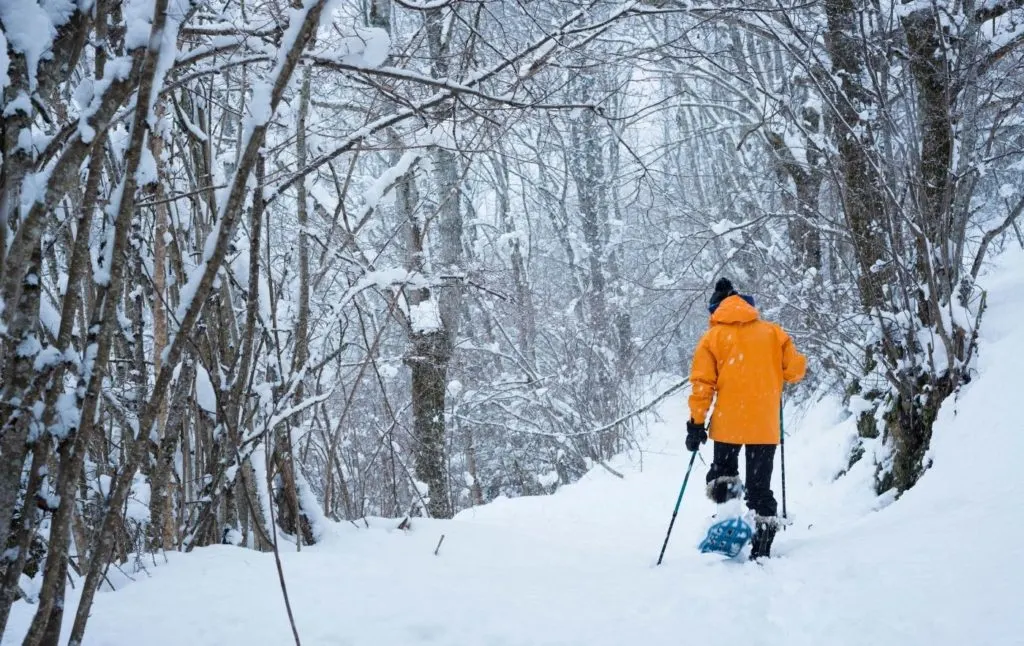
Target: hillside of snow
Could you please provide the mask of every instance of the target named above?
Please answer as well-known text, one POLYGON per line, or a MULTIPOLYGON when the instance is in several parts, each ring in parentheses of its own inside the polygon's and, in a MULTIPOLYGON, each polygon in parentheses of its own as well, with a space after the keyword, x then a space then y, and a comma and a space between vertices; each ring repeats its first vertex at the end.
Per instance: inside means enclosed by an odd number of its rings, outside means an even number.
MULTIPOLYGON (((1017 583, 1024 577, 1024 524, 1020 510, 1024 484, 1024 427, 1018 406, 1024 345, 1024 252, 1005 253, 985 280, 990 306, 980 339, 979 376, 942 409, 932 448, 933 467, 917 487, 895 502, 871 494, 872 465, 864 459, 840 479, 856 430, 835 399, 827 399, 806 410, 787 409, 787 502, 794 524, 776 538, 775 558, 761 565, 699 554, 695 549, 713 505, 702 495, 706 465, 698 459, 662 566, 654 567, 689 456, 684 451, 685 395, 672 397, 652 420, 642 449, 611 464, 626 476, 621 480, 599 466, 581 481, 550 496, 500 501, 462 513, 452 521, 415 520, 410 531, 397 530, 393 519, 331 525, 321 545, 281 554, 288 588, 303 645, 394 646, 425 644, 452 646, 593 646, 706 644, 779 645, 1024 645, 1024 620, 1017 583)), ((293 642, 272 555, 231 547, 211 547, 150 562, 116 591, 98 595, 85 642, 89 645, 285 645, 293 642)), ((4 644, 19 644, 34 607, 21 602, 15 609, 4 644)), ((710 461, 710 446, 703 447, 702 460, 710 461)), ((78 604, 73 590, 68 605, 78 604)))

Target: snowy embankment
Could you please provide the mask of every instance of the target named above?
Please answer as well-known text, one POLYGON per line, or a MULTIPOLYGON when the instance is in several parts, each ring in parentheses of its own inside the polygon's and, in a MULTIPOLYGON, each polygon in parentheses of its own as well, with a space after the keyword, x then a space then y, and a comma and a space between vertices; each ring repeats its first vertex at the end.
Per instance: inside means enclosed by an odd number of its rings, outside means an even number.
MULTIPOLYGON (((871 495, 872 467, 864 459, 840 479, 855 428, 833 399, 803 411, 787 410, 788 505, 795 524, 776 539, 776 558, 761 566, 697 554, 695 547, 712 506, 703 496, 704 463, 697 462, 663 566, 653 567, 688 458, 681 445, 686 414, 683 395, 665 402, 641 451, 614 461, 624 480, 600 468, 552 496, 499 501, 461 514, 453 521, 414 520, 412 531, 399 531, 392 520, 370 521, 370 528, 333 524, 321 545, 281 555, 302 643, 308 645, 591 646, 706 644, 855 645, 1024 644, 1024 620, 1017 583, 1024 575, 1024 542, 1020 503, 1024 488, 1024 435, 1019 408, 1024 336, 1024 253, 1008 253, 986 281, 990 306, 980 342, 979 377, 941 411, 932 451, 934 466, 917 487, 895 503, 871 495)), ((272 556, 232 547, 209 547, 188 555, 174 554, 120 589, 97 596, 86 645, 285 645, 292 642, 272 556)), ((5 643, 16 644, 31 617, 32 606, 17 605, 5 643)))

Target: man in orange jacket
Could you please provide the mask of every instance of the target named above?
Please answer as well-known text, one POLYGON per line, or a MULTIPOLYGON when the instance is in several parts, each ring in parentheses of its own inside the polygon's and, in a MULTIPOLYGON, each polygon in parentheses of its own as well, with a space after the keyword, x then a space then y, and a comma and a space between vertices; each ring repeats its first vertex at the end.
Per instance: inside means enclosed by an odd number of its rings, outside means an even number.
POLYGON ((729 280, 723 277, 717 283, 709 303, 710 327, 699 342, 693 358, 690 379, 692 390, 689 403, 691 417, 687 425, 686 449, 696 451, 708 438, 706 418, 714 398, 715 407, 710 423, 710 437, 714 443, 714 457, 707 476, 707 495, 719 505, 738 496, 745 491, 737 470, 740 448, 745 446, 746 478, 746 504, 755 514, 755 532, 752 542, 751 559, 768 557, 778 525, 777 504, 770 486, 776 447, 780 440, 780 409, 783 384, 798 382, 806 372, 806 358, 796 350, 788 334, 776 324, 761 320, 752 297, 738 294, 729 280))

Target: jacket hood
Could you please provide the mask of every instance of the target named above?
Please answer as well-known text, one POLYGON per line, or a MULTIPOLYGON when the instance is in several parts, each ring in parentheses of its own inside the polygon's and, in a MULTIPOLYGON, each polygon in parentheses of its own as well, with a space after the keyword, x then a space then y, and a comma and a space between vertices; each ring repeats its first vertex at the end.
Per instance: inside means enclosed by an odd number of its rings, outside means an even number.
POLYGON ((758 310, 746 300, 737 294, 724 299, 721 303, 715 310, 710 319, 712 324, 739 324, 753 322, 759 318, 758 310))

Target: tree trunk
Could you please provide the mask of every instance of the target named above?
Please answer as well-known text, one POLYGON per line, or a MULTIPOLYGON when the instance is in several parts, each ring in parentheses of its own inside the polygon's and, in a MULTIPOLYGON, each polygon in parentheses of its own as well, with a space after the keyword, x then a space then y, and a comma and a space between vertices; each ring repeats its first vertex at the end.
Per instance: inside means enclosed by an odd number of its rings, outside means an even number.
MULTIPOLYGON (((297 549, 301 549, 302 543, 313 544, 313 536, 309 521, 303 512, 297 490, 294 453, 291 438, 292 424, 301 424, 301 415, 282 424, 278 430, 275 451, 278 470, 282 480, 283 503, 280 507, 279 521, 285 532, 295 535, 297 549)), ((292 376, 305 372, 309 357, 309 308, 310 286, 309 249, 307 234, 308 220, 307 191, 304 178, 296 184, 297 202, 299 272, 298 310, 295 326, 295 345, 292 368, 292 376)), ((306 138, 306 124, 310 101, 310 72, 308 67, 303 68, 296 136, 297 167, 304 168, 307 160, 306 138)), ((293 391, 295 404, 302 402, 305 392, 301 380, 293 391)))
POLYGON ((526 264, 523 254, 523 244, 510 212, 509 184, 507 159, 503 153, 496 153, 491 156, 493 170, 496 182, 495 187, 498 204, 498 220, 503 230, 509 237, 511 272, 518 314, 516 321, 518 336, 518 352, 528 364, 530 371, 536 368, 536 313, 527 273, 526 264))
POLYGON ((467 470, 471 479, 470 490, 472 504, 476 506, 482 505, 485 503, 478 473, 476 451, 473 428, 471 426, 466 429, 467 439, 466 456, 467 470))
MULTIPOLYGON (((157 181, 153 183, 150 193, 154 202, 153 273, 153 295, 151 307, 153 322, 153 373, 158 375, 163 365, 162 358, 168 340, 166 305, 168 295, 166 269, 167 258, 168 210, 163 188, 164 168, 162 161, 163 138, 153 132, 149 139, 150 149, 158 169, 157 181)), ((150 479, 151 494, 150 509, 149 545, 151 549, 172 549, 174 533, 167 530, 173 526, 170 484, 170 477, 178 436, 177 432, 167 433, 167 404, 162 404, 157 414, 156 427, 156 441, 151 444, 153 467, 150 479)), ((164 114, 163 102, 158 102, 154 109, 155 114, 159 120, 164 114)))
POLYGON ((415 473, 417 480, 427 485, 427 512, 431 518, 452 518, 453 512, 449 497, 446 464, 446 439, 445 406, 447 366, 451 355, 446 336, 443 332, 413 335, 413 353, 407 360, 412 372, 412 411, 414 419, 413 430, 417 443, 415 473))
POLYGON ((859 270, 858 281, 860 299, 865 310, 886 309, 885 287, 894 283, 895 274, 892 261, 886 253, 886 215, 888 211, 882 178, 879 174, 880 161, 875 153, 872 125, 862 117, 879 109, 876 99, 863 84, 869 75, 863 44, 858 39, 861 21, 866 20, 863 0, 826 0, 827 33, 826 44, 832 60, 832 71, 838 82, 832 86, 831 104, 833 108, 832 123, 842 177, 841 196, 844 214, 850 231, 859 270))
MULTIPOLYGON (((6 327, 2 347, 2 390, 0 396, 0 518, 0 548, 5 548, 11 528, 9 523, 17 503, 25 460, 29 450, 27 443, 33 401, 29 395, 35 374, 33 367, 34 353, 18 351, 19 347, 34 348, 38 343, 39 284, 41 280, 41 262, 36 249, 19 250, 23 255, 30 251, 34 259, 27 265, 18 265, 9 277, 4 270, 4 283, 16 286, 0 296, 6 308, 0 314, 6 327)), ((18 225, 22 182, 32 163, 29 146, 18 145, 24 135, 31 137, 32 116, 23 110, 15 109, 2 117, 3 162, 0 166, 0 261, 7 262, 8 231, 18 225)), ((4 105, 11 105, 19 94, 28 95, 28 71, 25 56, 16 54, 11 57, 8 71, 9 83, 3 94, 4 105)), ((7 270, 6 265, 0 265, 0 269, 7 270)))
MULTIPOLYGON (((188 432, 183 426, 184 411, 195 377, 195 366, 191 359, 182 361, 175 390, 169 398, 171 414, 164 420, 162 435, 155 448, 154 463, 150 480, 151 489, 150 512, 150 547, 154 550, 173 550, 178 539, 175 526, 171 484, 171 477, 180 438, 188 432)), ((183 454, 183 460, 187 462, 188 456, 183 454)))

